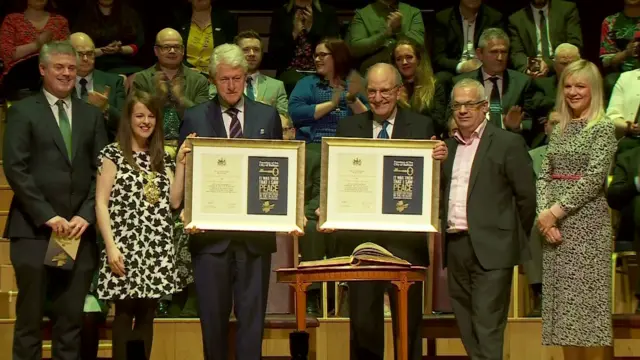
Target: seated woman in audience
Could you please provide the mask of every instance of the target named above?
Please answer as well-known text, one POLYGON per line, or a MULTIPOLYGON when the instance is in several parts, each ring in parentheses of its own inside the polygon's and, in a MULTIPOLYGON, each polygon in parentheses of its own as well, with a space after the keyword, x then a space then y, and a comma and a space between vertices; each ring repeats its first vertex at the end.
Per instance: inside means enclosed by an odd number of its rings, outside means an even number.
POLYGON ((419 45, 412 40, 408 39, 402 39, 393 47, 392 54, 392 62, 397 68, 402 76, 403 84, 399 104, 431 118, 435 126, 436 134, 441 135, 447 131, 446 109, 447 101, 444 88, 436 79, 433 72, 428 55, 419 45))
POLYGON ((272 60, 272 64, 277 70, 276 76, 285 84, 285 89, 289 95, 298 81, 315 70, 313 51, 320 40, 326 38, 336 38, 340 36, 339 22, 334 8, 317 0, 288 0, 288 3, 274 11, 271 21, 268 53, 272 60))
MULTIPOLYGON (((336 39, 324 39, 316 46, 314 58, 317 73, 305 77, 298 82, 290 96, 289 103, 289 111, 296 133, 296 139, 306 141, 306 157, 305 182, 307 186, 305 193, 305 214, 308 219, 304 240, 300 242, 300 250, 302 261, 319 260, 325 257, 332 257, 338 255, 331 235, 318 232, 316 228, 317 217, 315 210, 318 206, 319 197, 321 141, 323 137, 335 137, 338 121, 343 118, 368 111, 366 97, 360 93, 364 90, 361 77, 354 72, 350 76, 352 60, 349 49, 344 41, 336 39)), ((319 315, 320 303, 320 287, 316 284, 309 288, 307 299, 307 312, 315 316, 319 315)))
POLYGON ((553 129, 537 181, 538 227, 546 239, 543 249, 542 343, 549 346, 562 346, 565 360, 608 359, 613 340, 611 310, 611 250, 612 229, 604 186, 616 149, 615 127, 613 122, 605 116, 602 78, 597 67, 592 63, 585 60, 579 60, 567 66, 561 75, 556 102, 559 123, 553 129))
POLYGON ((25 0, 24 12, 13 13, 6 16, 0 28, 0 57, 4 63, 4 69, 0 76, 0 81, 5 96, 10 99, 17 99, 19 90, 39 91, 41 84, 38 63, 38 55, 41 48, 46 42, 66 39, 69 35, 69 28, 67 19, 59 15, 50 12, 47 0, 25 0))
POLYGON ((80 12, 73 26, 74 32, 82 32, 88 34, 93 40, 96 46, 95 53, 96 57, 95 68, 104 71, 119 74, 129 75, 143 69, 137 63, 135 57, 144 42, 144 29, 136 12, 122 0, 89 0, 84 10, 80 12))
POLYGON ((153 334, 153 321, 158 299, 175 291, 176 268, 172 234, 173 228, 171 209, 179 207, 184 185, 185 156, 191 150, 184 145, 179 151, 175 166, 163 147, 162 109, 159 102, 146 93, 134 93, 126 103, 116 142, 106 146, 99 155, 99 167, 96 191, 96 213, 98 226, 106 247, 102 250, 97 290, 100 299, 111 300, 115 303, 115 316, 113 324, 113 360, 127 360, 127 344, 135 333, 143 341, 147 359, 150 358, 153 334), (175 181, 173 174, 175 168, 175 181))
POLYGON ((212 0, 190 0, 191 8, 184 13, 179 15, 178 23, 176 26, 185 43, 185 51, 184 62, 186 66, 193 68, 199 71, 208 78, 208 68, 213 49, 217 46, 226 43, 233 43, 233 39, 237 34, 237 19, 228 12, 217 7, 212 7, 212 0))

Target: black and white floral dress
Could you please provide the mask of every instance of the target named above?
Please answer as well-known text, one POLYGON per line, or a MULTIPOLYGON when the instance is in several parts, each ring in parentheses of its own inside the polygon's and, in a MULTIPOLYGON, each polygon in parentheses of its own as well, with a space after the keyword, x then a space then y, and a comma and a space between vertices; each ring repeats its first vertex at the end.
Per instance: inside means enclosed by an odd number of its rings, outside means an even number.
MULTIPOLYGON (((173 238, 173 225, 170 207, 170 181, 168 173, 157 173, 153 181, 159 191, 159 199, 154 205, 145 198, 144 188, 149 180, 144 174, 149 174, 151 170, 149 154, 144 152, 134 152, 133 157, 140 169, 136 169, 128 164, 117 144, 113 143, 104 147, 99 156, 99 165, 106 158, 112 161, 117 167, 116 177, 112 188, 109 206, 109 211, 114 241, 124 258, 126 276, 120 277, 116 275, 109 268, 106 250, 102 249, 98 285, 98 298, 114 300, 142 298, 158 298, 176 292, 176 271, 173 238)), ((175 167, 169 155, 165 154, 165 168, 173 173, 175 167)))

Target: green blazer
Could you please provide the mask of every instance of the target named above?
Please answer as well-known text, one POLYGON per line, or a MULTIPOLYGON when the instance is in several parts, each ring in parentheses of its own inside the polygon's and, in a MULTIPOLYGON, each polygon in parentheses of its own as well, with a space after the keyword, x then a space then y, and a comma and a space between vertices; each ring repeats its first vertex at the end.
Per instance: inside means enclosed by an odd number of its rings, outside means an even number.
MULTIPOLYGON (((182 117, 185 109, 205 102, 209 100, 209 84, 207 79, 200 73, 183 65, 179 76, 184 77, 183 93, 186 101, 183 109, 178 109, 178 114, 182 117)), ((133 89, 147 92, 154 95, 156 94, 155 74, 159 69, 157 64, 136 74, 133 83, 133 89)))
POLYGON ((532 106, 536 111, 536 116, 538 117, 547 115, 555 106, 558 82, 558 78, 556 74, 554 74, 547 77, 533 79, 532 84, 536 92, 532 99, 532 106))
MULTIPOLYGON (((536 26, 533 15, 533 12, 530 5, 526 5, 523 9, 519 10, 509 17, 509 25, 508 25, 511 41, 511 60, 515 69, 521 72, 525 72, 528 66, 528 57, 535 57, 537 54, 537 43, 536 26)), ((548 18, 550 42, 553 48, 549 50, 553 53, 556 47, 562 43, 570 43, 580 48, 583 46, 582 35, 578 10, 576 4, 571 2, 559 0, 549 0, 549 20, 548 18)), ((553 69, 551 59, 545 59, 551 71, 553 69)))
POLYGON ((117 131, 126 96, 126 92, 124 86, 124 81, 121 76, 95 69, 93 72, 93 85, 94 91, 104 93, 105 87, 110 86, 110 92, 108 101, 109 105, 108 113, 106 116, 106 129, 109 142, 112 142, 115 138, 117 131))
POLYGON ((425 28, 420 10, 407 4, 400 2, 397 9, 403 14, 401 29, 398 33, 389 36, 385 34, 387 16, 389 15, 390 10, 380 3, 376 2, 356 11, 353 19, 349 27, 347 38, 353 56, 362 60, 361 72, 365 72, 368 67, 379 62, 389 63, 390 59, 390 50, 399 38, 406 37, 410 38, 423 46, 425 42, 425 28))
MULTIPOLYGON (((288 100, 286 91, 283 82, 260 73, 257 77, 256 88, 257 86, 257 97, 255 101, 261 102, 276 108, 279 114, 288 116, 288 100)), ((209 97, 212 99, 218 94, 215 85, 211 84, 209 88, 209 97)))

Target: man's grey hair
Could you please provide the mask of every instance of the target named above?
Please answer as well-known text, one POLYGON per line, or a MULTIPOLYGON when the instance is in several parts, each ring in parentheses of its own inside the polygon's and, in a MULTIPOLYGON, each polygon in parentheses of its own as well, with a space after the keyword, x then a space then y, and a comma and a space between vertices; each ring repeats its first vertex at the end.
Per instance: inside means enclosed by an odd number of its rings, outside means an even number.
POLYGON ((403 85, 403 82, 402 77, 398 69, 394 66, 390 64, 386 63, 377 63, 368 68, 365 77, 365 85, 368 85, 370 73, 374 70, 380 68, 388 69, 388 70, 393 72, 395 80, 395 86, 399 86, 403 85))
POLYGON ((65 40, 63 41, 55 41, 44 44, 41 49, 39 55, 39 64, 48 65, 52 55, 70 55, 76 58, 76 61, 78 61, 78 56, 76 51, 69 40, 65 40))
POLYGON ((478 94, 477 101, 486 100, 485 89, 483 85, 478 81, 474 79, 470 78, 464 78, 456 83, 453 88, 451 94, 451 103, 455 102, 454 101, 454 93, 456 89, 463 88, 475 88, 478 94))
POLYGON ((479 48, 483 49, 487 46, 489 41, 494 40, 501 40, 505 41, 507 47, 510 47, 510 40, 508 35, 502 29, 498 28, 488 28, 482 32, 479 38, 478 45, 479 48))
POLYGON ((579 58, 581 57, 579 48, 576 46, 572 44, 568 43, 563 43, 559 45, 558 45, 555 50, 554 56, 557 57, 563 54, 568 54, 575 55, 579 58))
POLYGON ((212 54, 209 66, 209 74, 211 78, 214 78, 216 74, 218 65, 222 64, 234 67, 241 67, 245 73, 248 71, 248 64, 245 58, 245 56, 241 48, 235 44, 224 44, 216 47, 212 54))

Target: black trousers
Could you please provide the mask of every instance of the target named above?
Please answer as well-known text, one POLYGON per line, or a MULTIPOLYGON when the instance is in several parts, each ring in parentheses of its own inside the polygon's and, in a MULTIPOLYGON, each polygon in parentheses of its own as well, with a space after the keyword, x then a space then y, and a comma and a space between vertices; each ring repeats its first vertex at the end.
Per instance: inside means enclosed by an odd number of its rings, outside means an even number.
POLYGON ((113 360, 141 360, 150 359, 153 339, 153 332, 154 320, 158 299, 126 299, 124 300, 115 300, 115 315, 113 323, 113 360))
POLYGON ((76 360, 80 357, 81 341, 81 329, 83 325, 83 312, 85 297, 89 290, 97 262, 97 248, 95 242, 82 240, 78 252, 75 265, 71 271, 48 267, 43 264, 48 242, 41 239, 11 239, 10 248, 10 256, 15 272, 18 289, 13 346, 13 360, 40 360, 42 356, 42 337, 41 326, 44 312, 45 298, 51 299, 52 305, 51 319, 53 323, 52 342, 52 357, 57 360, 76 360))
POLYGON ((482 267, 477 259, 469 235, 448 237, 447 252, 448 284, 452 306, 464 346, 471 360, 501 360, 503 356, 504 333, 506 325, 510 300, 510 292, 512 281, 513 267, 507 269, 487 270, 482 267))

